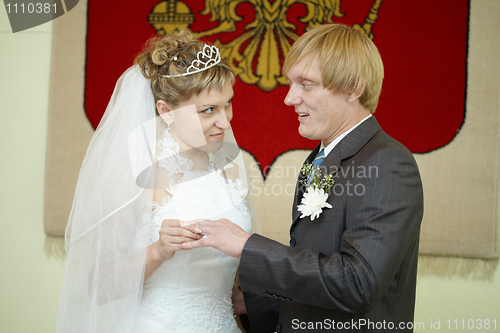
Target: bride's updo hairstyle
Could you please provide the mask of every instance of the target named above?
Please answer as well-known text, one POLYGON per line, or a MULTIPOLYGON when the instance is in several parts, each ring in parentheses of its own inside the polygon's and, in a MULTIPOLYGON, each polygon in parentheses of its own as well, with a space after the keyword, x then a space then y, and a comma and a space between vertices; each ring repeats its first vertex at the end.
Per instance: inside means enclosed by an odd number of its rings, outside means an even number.
POLYGON ((234 73, 226 61, 222 60, 216 65, 200 72, 184 76, 174 77, 165 77, 164 75, 170 76, 184 74, 206 44, 197 40, 187 29, 180 32, 174 32, 163 37, 153 37, 147 41, 142 52, 134 59, 134 64, 140 67, 142 73, 146 78, 151 80, 151 86, 155 101, 162 100, 171 106, 176 107, 181 103, 200 93, 205 89, 210 90, 214 88, 220 90, 228 83, 234 86, 235 78, 234 73))

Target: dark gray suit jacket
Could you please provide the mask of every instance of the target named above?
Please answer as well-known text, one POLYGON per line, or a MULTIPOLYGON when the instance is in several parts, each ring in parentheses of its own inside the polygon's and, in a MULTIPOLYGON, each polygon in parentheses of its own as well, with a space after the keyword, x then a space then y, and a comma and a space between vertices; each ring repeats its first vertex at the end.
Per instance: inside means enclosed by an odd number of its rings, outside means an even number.
MULTIPOLYGON (((329 191, 328 202, 333 205, 312 222, 309 216, 301 219, 297 207, 305 190, 298 182, 293 208, 293 221, 290 232, 290 247, 258 235, 251 235, 244 248, 239 269, 239 281, 245 296, 251 332, 379 332, 410 332, 408 322, 413 322, 420 227, 423 214, 423 192, 418 168, 411 152, 383 131, 374 117, 370 117, 351 132, 335 147, 322 163, 323 175, 325 169, 334 176, 335 184, 329 191)), ((319 145, 309 156, 304 163, 311 163, 319 149, 319 145)), ((305 177, 300 174, 299 181, 305 177)))

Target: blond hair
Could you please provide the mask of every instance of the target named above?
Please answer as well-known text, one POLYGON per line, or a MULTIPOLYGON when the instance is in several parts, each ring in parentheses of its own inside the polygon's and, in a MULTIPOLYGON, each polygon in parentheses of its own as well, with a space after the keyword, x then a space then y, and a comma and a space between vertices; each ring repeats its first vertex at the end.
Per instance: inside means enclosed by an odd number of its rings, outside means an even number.
POLYGON ((151 86, 155 101, 162 100, 174 107, 196 95, 200 94, 204 89, 210 90, 214 88, 220 90, 228 83, 234 86, 235 78, 234 73, 225 60, 214 66, 201 72, 181 77, 167 78, 162 75, 173 75, 185 73, 197 55, 203 48, 205 44, 197 39, 187 30, 180 31, 169 34, 164 37, 153 37, 147 41, 142 52, 135 58, 134 64, 140 67, 142 73, 146 78, 151 80, 151 86))
POLYGON ((294 43, 285 60, 283 68, 284 75, 305 57, 309 56, 307 65, 307 69, 317 57, 322 75, 323 86, 329 89, 348 94, 358 90, 364 84, 364 89, 359 99, 360 103, 372 113, 376 110, 381 91, 384 74, 383 64, 378 50, 372 41, 365 35, 359 31, 347 26, 338 24, 328 24, 319 26, 305 33, 294 43))

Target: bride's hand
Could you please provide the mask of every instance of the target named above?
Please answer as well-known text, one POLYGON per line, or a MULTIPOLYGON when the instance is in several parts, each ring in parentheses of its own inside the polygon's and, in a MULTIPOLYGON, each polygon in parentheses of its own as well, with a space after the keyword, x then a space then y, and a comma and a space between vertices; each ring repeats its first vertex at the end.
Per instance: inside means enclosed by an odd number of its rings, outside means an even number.
POLYGON ((166 260, 172 259, 176 251, 183 250, 182 243, 187 242, 191 242, 194 240, 198 240, 203 236, 181 227, 181 220, 163 220, 161 228, 159 232, 159 240, 150 245, 147 258, 144 277, 144 281, 166 260))
MULTIPOLYGON (((182 243, 200 239, 202 236, 186 229, 181 226, 181 223, 186 223, 179 220, 166 219, 162 222, 162 226, 159 232, 159 240, 152 245, 152 249, 161 259, 163 261, 171 259, 174 255, 176 251, 183 250, 182 243)), ((192 223, 197 221, 191 221, 192 223)))

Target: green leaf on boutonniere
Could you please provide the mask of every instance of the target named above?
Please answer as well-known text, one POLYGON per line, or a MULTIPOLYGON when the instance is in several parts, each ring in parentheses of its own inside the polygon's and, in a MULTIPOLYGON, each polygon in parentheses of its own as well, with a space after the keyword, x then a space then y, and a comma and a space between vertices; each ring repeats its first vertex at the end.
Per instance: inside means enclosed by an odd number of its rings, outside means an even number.
POLYGON ((319 166, 314 167, 310 164, 304 164, 301 169, 301 173, 307 177, 299 182, 307 188, 307 187, 311 187, 314 189, 322 189, 326 194, 335 182, 332 175, 327 175, 322 177, 321 171, 319 166), (307 184, 307 180, 312 172, 312 178, 309 186, 307 184))

